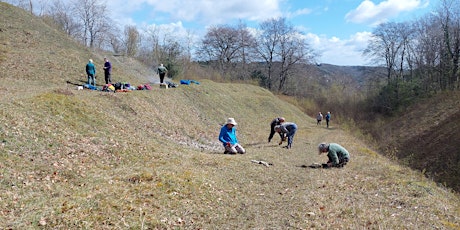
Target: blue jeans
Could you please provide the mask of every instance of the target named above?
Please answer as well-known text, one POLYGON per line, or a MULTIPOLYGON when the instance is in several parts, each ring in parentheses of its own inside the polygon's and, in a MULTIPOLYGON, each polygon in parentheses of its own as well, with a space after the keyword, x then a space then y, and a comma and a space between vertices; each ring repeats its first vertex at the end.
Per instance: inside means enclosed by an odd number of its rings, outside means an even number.
POLYGON ((289 130, 289 132, 287 136, 288 140, 287 148, 291 148, 295 134, 297 129, 297 125, 293 124, 294 125, 291 125, 285 128, 289 130))

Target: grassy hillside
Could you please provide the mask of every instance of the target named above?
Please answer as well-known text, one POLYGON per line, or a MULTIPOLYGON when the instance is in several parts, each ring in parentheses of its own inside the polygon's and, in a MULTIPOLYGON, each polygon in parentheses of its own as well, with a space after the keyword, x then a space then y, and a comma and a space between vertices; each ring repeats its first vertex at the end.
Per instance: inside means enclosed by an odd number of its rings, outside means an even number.
POLYGON ((457 191, 460 191, 460 170, 459 166, 460 162, 460 144, 459 140, 460 132, 460 92, 446 92, 424 100, 405 109, 401 116, 394 118, 390 121, 381 124, 380 133, 374 134, 378 139, 381 146, 384 146, 383 151, 389 156, 400 159, 402 163, 424 172, 428 176, 445 185, 452 188, 457 191))
MULTIPOLYGON (((1 59, 0 140, 0 229, 456 229, 460 227, 459 210, 459 197, 448 189, 438 186, 421 174, 383 158, 360 140, 343 131, 332 120, 331 129, 316 125, 316 121, 292 105, 281 100, 265 89, 245 84, 226 84, 204 81, 199 85, 181 86, 174 89, 161 89, 156 86, 150 91, 135 91, 127 93, 109 93, 87 90, 77 91, 74 84, 81 84, 84 79, 80 76, 87 59, 91 57, 101 66, 103 54, 92 53, 21 10, 0 2, 1 23, 0 28, 1 59), (340 143, 352 153, 351 163, 342 169, 313 169, 301 167, 315 162, 324 162, 326 157, 317 155, 317 145, 323 141, 340 143), (270 120, 279 115, 297 123, 299 127, 292 150, 283 149, 276 143, 267 143, 270 120), (223 148, 217 140, 219 129, 227 117, 234 117, 238 123, 238 138, 248 153, 243 155, 223 155, 223 148), (259 159, 273 164, 269 167, 250 162, 259 159)), ((149 80, 149 70, 130 59, 119 58, 115 60, 114 78, 126 80, 135 85, 149 80)))

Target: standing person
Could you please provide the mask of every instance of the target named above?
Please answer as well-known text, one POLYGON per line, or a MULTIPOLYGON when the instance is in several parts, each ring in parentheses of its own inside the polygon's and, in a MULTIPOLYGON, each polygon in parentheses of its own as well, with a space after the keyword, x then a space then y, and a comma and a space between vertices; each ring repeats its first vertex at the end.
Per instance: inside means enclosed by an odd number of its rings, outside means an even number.
MULTIPOLYGON (((268 142, 271 142, 271 140, 273 137, 276 131, 275 130, 275 126, 280 125, 284 122, 285 122, 285 118, 283 117, 278 117, 274 119, 273 119, 270 125, 271 128, 270 133, 268 138, 268 142)), ((285 136, 281 133, 279 133, 280 139, 279 145, 281 145, 284 137, 285 136)))
POLYGON ((280 125, 275 126, 275 131, 286 135, 288 140, 288 143, 284 148, 290 149, 292 146, 293 141, 295 134, 297 130, 297 126, 295 123, 291 122, 285 122, 280 125))
POLYGON ((159 75, 160 79, 160 83, 163 83, 164 81, 165 76, 168 71, 166 67, 165 68, 163 64, 159 64, 161 65, 159 66, 157 71, 159 75))
POLYGON ((234 154, 238 153, 243 154, 245 153, 245 149, 238 143, 238 141, 236 133, 236 127, 235 127, 237 124, 234 118, 228 118, 227 122, 221 128, 219 136, 219 141, 223 143, 225 150, 224 154, 229 153, 234 154))
POLYGON ((112 66, 108 59, 105 56, 104 60, 105 64, 104 62, 104 68, 103 66, 105 78, 105 83, 108 84, 112 82, 111 79, 111 72, 112 66))
POLYGON ((321 112, 319 112, 317 116, 317 125, 321 125, 321 122, 323 118, 323 116, 321 112))
POLYGON ((323 153, 327 153, 328 161, 326 164, 322 164, 323 169, 324 168, 335 167, 342 167, 346 165, 350 158, 350 154, 349 153, 345 148, 340 145, 336 143, 322 143, 318 145, 319 153, 319 154, 323 153))
POLYGON ((331 117, 331 113, 328 111, 325 117, 327 126, 327 128, 329 128, 329 124, 331 117))
POLYGON ((95 77, 96 73, 96 69, 92 59, 89 59, 89 61, 86 66, 86 70, 88 81, 88 85, 92 85, 96 86, 96 81, 95 77))

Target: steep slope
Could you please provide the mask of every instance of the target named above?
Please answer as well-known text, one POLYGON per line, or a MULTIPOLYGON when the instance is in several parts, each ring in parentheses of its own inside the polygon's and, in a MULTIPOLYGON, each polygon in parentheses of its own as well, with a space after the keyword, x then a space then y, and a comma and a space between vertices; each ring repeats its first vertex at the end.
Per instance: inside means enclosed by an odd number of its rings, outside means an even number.
MULTIPOLYGON (((6 90, 17 95, 26 95, 41 91, 41 89, 52 87, 57 88, 64 88, 84 84, 86 80, 85 66, 90 58, 94 60, 97 71, 97 82, 100 87, 103 83, 103 74, 102 67, 104 54, 93 51, 80 45, 65 34, 46 24, 41 20, 31 15, 27 12, 16 8, 6 3, 0 2, 1 21, 0 28, 0 83, 2 91, 6 90), (26 79, 27 85, 23 84, 26 79)), ((106 54, 113 65, 113 81, 129 81, 134 84, 150 82, 156 79, 155 72, 128 58, 106 54)))
MULTIPOLYGON (((459 199, 457 195, 425 178, 422 174, 390 162, 333 123, 330 129, 320 126, 294 106, 279 99, 267 90, 248 84, 221 84, 204 80, 199 84, 164 90, 154 86, 152 91, 135 91, 128 93, 109 93, 86 90, 77 91, 70 82, 80 82, 79 68, 75 68, 77 61, 65 62, 66 56, 60 54, 53 60, 64 68, 75 69, 71 75, 64 75, 45 84, 48 75, 40 75, 40 67, 34 66, 27 70, 12 65, 21 61, 19 57, 26 53, 30 59, 39 61, 42 47, 17 46, 8 33, 0 33, 6 47, 0 68, 11 72, 0 77, 2 87, 0 105, 0 229, 7 229, 292 229, 454 229, 460 227, 459 210, 459 199), (352 153, 352 160, 344 169, 312 169, 300 166, 327 160, 317 154, 317 144, 324 141, 340 143, 352 153), (275 143, 267 143, 269 121, 280 114, 299 125, 292 150, 283 149, 275 143), (229 117, 234 117, 238 123, 238 138, 248 152, 243 155, 224 155, 217 137, 221 124, 229 117), (268 167, 250 161, 262 160, 273 164, 268 167)), ((10 15, 0 26, 2 32, 10 23, 18 32, 27 27, 19 22, 40 21, 20 10, 0 2, 1 15, 10 15)), ((82 52, 75 56, 98 57, 104 56, 86 50, 64 37, 55 41, 63 54, 82 52)), ((142 74, 136 75, 132 59, 122 59, 119 64, 127 80, 135 84, 143 81, 142 74)), ((37 22, 31 32, 46 30, 47 26, 37 22)), ((37 44, 46 44, 45 37, 37 36, 37 44)), ((49 67, 46 71, 55 72, 54 67, 49 67)))
POLYGON ((460 144, 459 140, 460 132, 460 92, 446 92, 424 100, 412 106, 408 107, 404 113, 393 121, 385 123, 382 129, 380 142, 382 146, 387 147, 383 150, 388 154, 396 157, 409 166, 424 172, 428 176, 433 178, 440 183, 444 184, 460 192, 460 171, 459 167, 460 163, 460 144))

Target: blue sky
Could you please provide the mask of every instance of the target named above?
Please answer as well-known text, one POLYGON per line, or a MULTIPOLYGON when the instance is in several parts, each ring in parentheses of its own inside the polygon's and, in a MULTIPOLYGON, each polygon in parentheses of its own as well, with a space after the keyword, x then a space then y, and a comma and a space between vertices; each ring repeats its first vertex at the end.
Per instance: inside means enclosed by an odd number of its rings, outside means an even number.
POLYGON ((378 23, 388 21, 408 21, 424 15, 435 9, 437 3, 427 0, 166 0, 111 0, 108 4, 112 16, 118 23, 135 25, 139 28, 147 28, 151 26, 166 29, 177 35, 193 32, 197 37, 203 36, 209 26, 224 24, 236 25, 239 20, 254 28, 263 20, 276 17, 285 17, 291 24, 304 33, 308 42, 321 56, 317 56, 317 62, 339 65, 371 65, 362 55, 362 51, 367 45, 370 34, 378 23))
POLYGON ((424 15, 435 9, 440 0, 287 0, 106 0, 110 17, 123 27, 125 25, 135 25, 140 29, 154 27, 169 31, 177 36, 192 34, 198 38, 202 37, 209 26, 223 24, 236 25, 240 20, 250 27, 256 28, 259 23, 264 20, 277 17, 285 17, 288 22, 304 33, 308 42, 321 56, 317 56, 317 62, 339 65, 370 65, 361 54, 367 44, 370 34, 378 23, 388 21, 408 21, 424 15))

